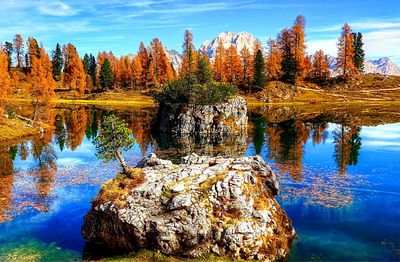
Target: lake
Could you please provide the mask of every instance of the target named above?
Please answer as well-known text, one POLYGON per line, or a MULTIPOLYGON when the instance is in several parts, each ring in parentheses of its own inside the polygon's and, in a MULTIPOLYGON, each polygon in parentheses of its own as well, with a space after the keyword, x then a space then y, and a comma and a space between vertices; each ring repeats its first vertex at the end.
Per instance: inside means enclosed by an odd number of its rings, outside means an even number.
MULTIPOLYGON (((64 106, 58 105, 41 109, 39 114, 42 121, 53 124, 54 128, 40 137, 33 137, 19 142, 0 145, 0 260, 30 261, 81 260, 85 245, 80 232, 84 215, 91 209, 91 201, 96 195, 102 183, 113 177, 118 171, 118 163, 103 164, 97 157, 93 143, 101 124, 102 116, 113 113, 126 120, 133 132, 136 142, 132 149, 124 154, 129 164, 134 165, 144 156, 154 152, 159 156, 179 161, 180 157, 192 152, 211 155, 239 156, 259 154, 273 169, 281 185, 281 192, 277 199, 292 220, 298 235, 293 244, 289 261, 329 260, 342 261, 399 261, 400 255, 400 109, 393 106, 378 105, 374 106, 357 105, 344 107, 340 105, 285 106, 255 107, 249 109, 249 127, 247 135, 229 139, 220 143, 198 139, 179 141, 166 137, 151 134, 151 120, 156 112, 156 108, 114 108, 87 106, 64 106)), ((17 109, 18 113, 32 118, 33 108, 22 104, 17 109)))

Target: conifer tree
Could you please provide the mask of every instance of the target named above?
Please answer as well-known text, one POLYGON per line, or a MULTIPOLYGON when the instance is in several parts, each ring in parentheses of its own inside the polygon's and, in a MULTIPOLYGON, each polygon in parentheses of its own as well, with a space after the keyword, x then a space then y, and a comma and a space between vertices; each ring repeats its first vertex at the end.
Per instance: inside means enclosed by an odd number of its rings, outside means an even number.
POLYGON ((58 43, 57 42, 55 50, 53 50, 52 55, 52 71, 53 77, 56 81, 60 81, 63 67, 64 61, 60 44, 58 43))
POLYGON ((210 64, 205 55, 201 54, 200 54, 197 59, 197 64, 196 75, 197 81, 198 83, 203 85, 204 84, 211 82, 212 80, 213 75, 210 66, 210 64))
POLYGON ((363 45, 364 45, 362 38, 362 33, 358 32, 359 33, 353 33, 353 40, 354 54, 353 61, 355 66, 358 70, 358 73, 362 73, 364 70, 364 61, 365 53, 363 49, 363 45))
POLYGON ((9 73, 11 71, 12 63, 12 54, 14 50, 13 45, 11 42, 6 41, 4 46, 8 57, 8 69, 9 73))
POLYGON ((141 62, 139 56, 135 56, 132 62, 132 68, 131 66, 132 72, 132 74, 133 84, 136 88, 137 87, 141 85, 141 81, 142 71, 143 71, 141 62))
POLYGON ((55 97, 54 89, 56 84, 53 78, 52 71, 52 65, 50 59, 48 55, 42 46, 39 50, 39 55, 32 55, 31 62, 31 69, 29 75, 30 81, 31 83, 30 94, 38 100, 48 100, 55 97))
POLYGON ((137 56, 141 64, 141 78, 140 85, 145 86, 147 85, 147 77, 150 63, 149 62, 149 55, 146 48, 143 43, 144 42, 141 42, 139 48, 139 50, 137 56))
POLYGON ((25 65, 29 72, 31 66, 31 62, 34 56, 38 57, 40 56, 40 52, 38 43, 36 39, 31 37, 29 37, 26 43, 28 48, 28 51, 26 55, 26 60, 25 65))
POLYGON ((96 74, 97 66, 95 57, 91 54, 90 53, 89 60, 89 74, 91 78, 93 88, 94 87, 96 86, 96 74))
POLYGON ((291 83, 294 84, 296 79, 297 65, 296 58, 295 60, 293 49, 293 42, 292 40, 293 38, 291 30, 284 28, 278 36, 278 42, 281 50, 282 56, 282 68, 283 74, 281 79, 285 82, 291 83))
POLYGON ((245 87, 249 87, 251 83, 253 74, 253 65, 250 51, 249 50, 245 44, 244 46, 240 52, 240 58, 242 66, 242 85, 245 87))
POLYGON ((226 51, 224 67, 224 73, 226 77, 225 76, 227 82, 237 85, 241 79, 242 73, 242 68, 239 55, 238 54, 236 47, 232 44, 226 51))
POLYGON ((82 60, 84 68, 86 74, 89 74, 90 63, 89 58, 89 56, 86 52, 83 59, 84 60, 82 60))
POLYGON ((83 95, 86 87, 86 76, 82 61, 79 56, 77 52, 75 47, 70 43, 63 47, 63 54, 65 63, 64 70, 64 86, 69 87, 72 92, 74 92, 74 95, 79 96, 83 95))
POLYGON ((265 64, 263 55, 261 50, 258 50, 256 56, 254 63, 254 80, 253 78, 254 85, 256 89, 260 90, 264 87, 266 83, 265 72, 265 64))
POLYGON ((196 70, 196 63, 197 53, 193 44, 193 37, 192 33, 188 30, 185 30, 184 39, 184 41, 182 45, 183 51, 183 59, 182 64, 180 70, 180 75, 182 76, 193 75, 196 70))
POLYGON ((114 115, 110 115, 105 117, 102 123, 100 132, 98 136, 94 142, 97 152, 96 156, 102 159, 106 163, 112 161, 118 160, 121 166, 122 172, 128 176, 129 171, 128 167, 122 155, 121 150, 128 150, 132 147, 136 140, 130 136, 132 132, 128 127, 126 123, 114 115))
POLYGON ((112 88, 113 84, 113 76, 112 72, 111 65, 108 59, 106 58, 101 66, 100 75, 100 85, 103 90, 109 89, 112 88))
POLYGON ((324 53, 322 50, 317 50, 319 51, 316 51, 313 57, 313 62, 312 77, 314 78, 321 79, 325 79, 329 77, 330 76, 329 63, 328 57, 324 53))
POLYGON ((8 99, 10 92, 10 76, 8 70, 9 57, 5 50, 0 50, 0 118, 3 112, 5 103, 8 99))
POLYGON ((298 16, 296 19, 294 24, 291 30, 293 54, 296 62, 296 74, 295 72, 296 81, 301 81, 306 77, 307 73, 307 64, 305 51, 306 47, 305 42, 305 24, 306 22, 304 16, 298 16))
POLYGON ((283 74, 282 69, 282 54, 278 44, 275 40, 271 39, 268 42, 268 54, 266 62, 266 69, 267 75, 270 80, 274 80, 277 81, 282 75, 283 74))
POLYGON ((215 51, 214 62, 213 66, 214 76, 214 80, 218 82, 224 82, 225 80, 224 67, 226 51, 223 44, 221 38, 218 43, 218 45, 215 51))
POLYGON ((342 72, 342 75, 347 76, 356 73, 358 71, 354 63, 354 54, 353 37, 350 26, 346 23, 345 23, 342 28, 341 38, 340 36, 339 41, 337 44, 338 48, 338 52, 336 68, 337 70, 342 72))
POLYGON ((22 61, 23 53, 24 43, 21 35, 20 34, 16 34, 13 41, 13 46, 16 51, 17 64, 17 68, 21 68, 24 66, 22 61))

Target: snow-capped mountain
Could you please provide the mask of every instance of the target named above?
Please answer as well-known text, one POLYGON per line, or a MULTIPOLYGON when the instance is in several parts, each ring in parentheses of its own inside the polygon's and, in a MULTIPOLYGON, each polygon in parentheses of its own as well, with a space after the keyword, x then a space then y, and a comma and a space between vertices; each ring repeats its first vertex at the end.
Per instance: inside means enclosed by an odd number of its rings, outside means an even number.
POLYGON ((400 67, 393 63, 391 59, 387 57, 386 57, 375 60, 369 60, 364 63, 364 72, 367 73, 377 73, 387 75, 393 75, 400 76, 400 67))
POLYGON ((166 48, 164 50, 167 56, 167 57, 172 64, 173 67, 176 72, 178 72, 180 68, 182 62, 182 58, 181 54, 177 51, 172 49, 170 50, 166 48))
POLYGON ((204 47, 207 54, 213 62, 214 55, 217 48, 220 40, 221 40, 223 44, 225 49, 229 48, 232 45, 236 46, 239 53, 245 45, 248 48, 250 52, 253 52, 253 46, 256 39, 251 33, 245 32, 236 33, 228 32, 221 32, 217 37, 212 40, 208 40, 204 41, 200 48, 202 51, 204 47))
MULTIPOLYGON (((387 57, 386 57, 375 60, 366 60, 364 63, 364 74, 374 74, 374 73, 386 75, 391 75, 400 76, 400 67, 393 63, 391 59, 387 57)), ((332 76, 336 76, 340 74, 336 69, 336 58, 328 55, 328 59, 330 63, 330 69, 332 73, 332 76)))

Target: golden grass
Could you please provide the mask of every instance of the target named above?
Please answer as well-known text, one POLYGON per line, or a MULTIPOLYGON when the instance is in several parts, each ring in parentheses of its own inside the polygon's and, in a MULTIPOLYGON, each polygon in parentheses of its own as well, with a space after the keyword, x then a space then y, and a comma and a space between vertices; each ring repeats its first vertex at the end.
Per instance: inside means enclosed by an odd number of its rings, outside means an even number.
POLYGON ((26 122, 16 118, 12 119, 2 118, 0 121, 0 143, 7 143, 22 138, 39 135, 41 130, 45 130, 51 127, 42 123, 37 123, 35 127, 31 125, 26 122))

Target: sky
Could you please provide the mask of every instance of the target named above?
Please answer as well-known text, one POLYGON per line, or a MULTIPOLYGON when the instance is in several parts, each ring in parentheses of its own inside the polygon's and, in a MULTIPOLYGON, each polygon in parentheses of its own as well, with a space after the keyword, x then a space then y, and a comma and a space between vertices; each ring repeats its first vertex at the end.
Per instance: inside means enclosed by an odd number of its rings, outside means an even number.
POLYGON ((400 0, 321 0, 317 1, 305 0, 239 0, 235 1, 223 0, 214 1, 204 0, 130 0, 59 0, 55 1, 43 0, 2 0, 0 4, 0 38, 2 42, 11 41, 16 33, 20 33, 26 40, 30 35, 42 43, 48 52, 54 48, 57 43, 64 44, 72 42, 82 56, 85 52, 95 54, 99 51, 113 51, 117 56, 137 52, 140 41, 147 43, 157 36, 167 48, 181 51, 184 30, 188 29, 194 34, 194 42, 197 48, 207 39, 212 39, 223 31, 239 32, 246 31, 251 33, 261 40, 264 46, 269 38, 275 38, 278 32, 285 27, 290 27, 298 14, 307 17, 306 37, 309 54, 313 54, 319 48, 331 55, 337 55, 336 43, 340 33, 340 29, 344 22, 348 22, 355 32, 363 32, 366 56, 369 60, 387 56, 400 66, 400 0))

